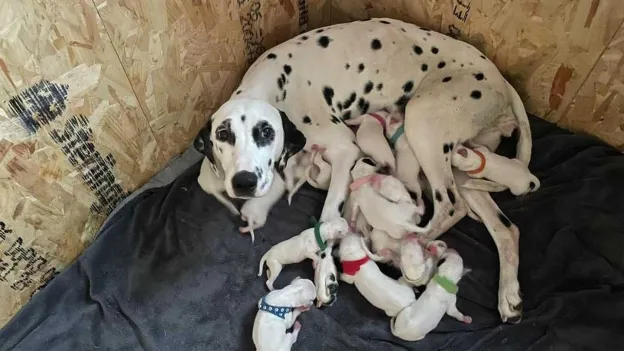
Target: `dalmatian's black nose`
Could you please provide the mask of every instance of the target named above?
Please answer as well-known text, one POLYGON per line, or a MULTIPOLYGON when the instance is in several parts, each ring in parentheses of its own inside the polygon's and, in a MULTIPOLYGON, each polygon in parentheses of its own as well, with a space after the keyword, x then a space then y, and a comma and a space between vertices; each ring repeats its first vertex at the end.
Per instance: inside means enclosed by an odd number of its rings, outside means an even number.
POLYGON ((252 194, 257 187, 258 179, 257 175, 255 173, 247 171, 240 171, 235 174, 232 179, 232 185, 234 192, 238 195, 243 196, 247 196, 252 194))

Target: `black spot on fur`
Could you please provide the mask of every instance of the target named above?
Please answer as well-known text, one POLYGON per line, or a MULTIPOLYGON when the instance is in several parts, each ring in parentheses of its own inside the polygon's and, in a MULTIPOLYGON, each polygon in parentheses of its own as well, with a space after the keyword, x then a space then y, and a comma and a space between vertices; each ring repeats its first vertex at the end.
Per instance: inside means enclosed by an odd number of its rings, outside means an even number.
POLYGON ((460 67, 464 67, 464 66, 463 62, 461 65, 460 63, 460 67))
POLYGON ((422 48, 420 46, 416 45, 414 45, 413 48, 414 53, 418 55, 421 55, 423 52, 422 48))
POLYGON ((311 81, 308 80, 307 83, 309 87, 311 85, 311 81))
POLYGON ((452 59, 452 62, 455 63, 457 61, 454 59, 452 59))
POLYGON ((315 32, 317 33, 321 33, 325 30, 323 29, 319 29, 315 32))
POLYGON ((383 83, 379 83, 376 88, 378 91, 381 91, 383 87, 383 83))
POLYGON ((308 38, 309 37, 305 35, 300 38, 303 40, 307 40, 308 38))
POLYGON ((343 107, 342 102, 338 102, 337 105, 339 111, 342 111, 343 109, 343 107))
POLYGON ((376 50, 377 50, 381 49, 382 45, 380 41, 377 39, 373 39, 371 42, 370 47, 371 45, 371 49, 376 50))
POLYGON ((444 265, 445 260, 446 259, 442 259, 437 262, 437 267, 440 267, 443 263, 444 265))
POLYGON ((252 129, 252 135, 255 145, 260 148, 268 146, 274 141, 275 137, 275 132, 271 125, 266 121, 259 121, 252 129))
POLYGON ((289 58, 292 58, 292 54, 290 52, 288 55, 289 58))
POLYGON ((482 95, 482 93, 478 90, 473 90, 470 95, 472 97, 470 98, 476 99, 480 99, 482 95))
POLYGON ((447 188, 447 195, 449 198, 450 202, 454 205, 456 203, 456 199, 454 194, 452 190, 449 188, 447 188))
POLYGON ((282 101, 284 101, 286 97, 287 93, 287 90, 283 90, 282 97, 282 101))
POLYGON ((474 75, 474 76, 476 80, 480 81, 484 79, 484 74, 480 72, 474 75))
POLYGON ((245 122, 246 118, 246 116, 245 115, 241 115, 241 121, 244 122, 245 122))
POLYGON ((439 51, 437 47, 432 47, 431 52, 434 54, 438 54, 439 51))
POLYGON ((453 96, 452 98, 453 100, 457 100, 457 96, 453 96))
POLYGON ((452 77, 448 76, 446 78, 445 76, 442 80, 442 82, 447 82, 451 81, 452 77))
POLYGON ((240 90, 239 89, 236 93, 236 95, 238 95, 243 91, 240 90))
POLYGON ((390 24, 390 22, 384 20, 380 20, 379 22, 385 24, 390 24))
POLYGON ((361 62, 358 66, 358 73, 360 73, 364 71, 365 67, 366 66, 362 63, 361 62))
POLYGON ((511 221, 501 212, 498 212, 498 217, 501 222, 506 226, 504 227, 510 228, 512 225, 511 221))
POLYGON ((343 102, 343 107, 344 109, 348 109, 356 100, 357 98, 357 94, 354 92, 352 92, 348 99, 343 102))
POLYGON ((285 65, 283 66, 284 72, 287 74, 285 75, 289 75, 292 71, 292 69, 290 65, 285 65))
POLYGON ((378 74, 379 73, 379 69, 376 69, 375 74, 378 74))
POLYGON ((340 119, 337 117, 333 115, 332 116, 331 121, 336 124, 337 124, 341 123, 340 119))
POLYGON ((410 98, 408 95, 404 95, 400 97, 395 103, 396 106, 403 107, 409 102, 410 98))
POLYGON ((347 111, 343 113, 342 118, 344 120, 346 120, 351 118, 351 111, 347 111))
POLYGON ((341 202, 338 207, 338 210, 341 214, 344 206, 344 200, 342 201, 341 202))
POLYGON ((371 92, 374 86, 374 83, 371 81, 369 81, 365 84, 364 89, 364 94, 367 94, 371 92))
POLYGON ((532 180, 529 185, 529 187, 531 190, 535 189, 536 185, 532 180))
POLYGON ((271 53, 267 55, 267 58, 270 59, 275 59, 277 58, 276 54, 272 53, 271 53))
POLYGON ((345 64, 345 68, 347 71, 350 67, 350 64, 346 63, 348 64, 345 64))
POLYGON ((487 58, 483 55, 480 55, 480 58, 485 60, 487 58))
POLYGON ((271 167, 272 165, 272 160, 269 160, 268 165, 268 167, 271 167))
POLYGON ((452 216, 450 217, 454 216, 455 212, 454 208, 453 210, 452 208, 449 212, 449 216, 452 216))
POLYGON ((302 120, 303 122, 303 123, 307 124, 311 124, 311 119, 310 117, 306 115, 307 116, 304 116, 302 120))
POLYGON ((426 72, 428 69, 428 65, 426 64, 422 64, 421 66, 421 70, 424 72, 426 72))
POLYGON ((441 193, 437 190, 435 192, 435 197, 438 202, 441 202, 442 201, 442 197, 441 193))
POLYGON ((362 159, 363 162, 371 166, 375 167, 377 166, 375 162, 370 157, 366 157, 362 159))
POLYGON ((437 67, 440 69, 444 68, 446 65, 446 63, 444 61, 440 61, 442 62, 439 62, 437 67))
POLYGON ((402 33, 403 32, 405 32, 407 31, 403 28, 401 28, 402 33))
POLYGON ((364 99, 365 98, 360 98, 358 101, 358 107, 360 110, 362 114, 368 113, 367 112, 369 108, 369 102, 364 99))
POLYGON ((450 148, 449 144, 445 144, 447 143, 443 144, 443 150, 444 154, 446 154, 450 152, 450 148))
POLYGON ((334 91, 331 87, 325 86, 323 89, 323 95, 326 102, 329 106, 332 106, 332 100, 334 96, 334 91))
POLYGON ((329 43, 333 40, 326 36, 322 36, 317 40, 317 44, 323 48, 327 48, 329 44, 329 43))
POLYGON ((405 93, 409 93, 413 89, 414 83, 413 81, 409 81, 405 83, 402 88, 405 93))
POLYGON ((283 89, 285 82, 285 78, 282 73, 282 76, 278 78, 277 83, 279 89, 282 90, 283 90, 283 89))
POLYGON ((454 147, 454 143, 452 141, 449 145, 451 151, 453 151, 454 147))
MULTIPOLYGON (((335 282, 336 280, 335 274, 334 273, 330 273, 329 277, 330 281, 331 281, 335 282)), ((335 286, 334 284, 333 286, 335 286)))
POLYGON ((326 257, 326 253, 324 252, 322 252, 320 256, 322 260, 323 259, 326 257))

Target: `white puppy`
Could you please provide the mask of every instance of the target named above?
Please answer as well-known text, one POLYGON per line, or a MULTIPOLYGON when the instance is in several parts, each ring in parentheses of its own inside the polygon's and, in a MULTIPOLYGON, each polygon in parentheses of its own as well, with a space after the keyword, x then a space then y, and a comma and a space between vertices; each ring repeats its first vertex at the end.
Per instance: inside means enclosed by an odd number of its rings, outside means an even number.
POLYGON ((503 185, 508 188, 515 195, 520 195, 537 190, 540 185, 538 178, 532 174, 524 163, 517 159, 510 159, 492 152, 487 148, 482 146, 470 149, 458 144, 456 151, 452 156, 452 165, 460 170, 465 172, 472 178, 486 178, 493 182, 503 185))
POLYGON ((404 134, 403 116, 398 110, 386 116, 386 136, 391 146, 394 148, 396 156, 396 170, 394 174, 400 181, 404 183, 407 189, 416 195, 417 199, 416 201, 421 215, 423 215, 425 210, 422 198, 422 188, 419 181, 420 165, 415 155, 404 134))
POLYGON ((438 261, 436 257, 433 253, 446 250, 446 245, 443 241, 437 240, 432 241, 426 244, 415 234, 408 234, 402 240, 400 250, 400 257, 399 266, 404 280, 412 285, 419 286, 425 285, 430 281, 435 269, 435 265, 438 261))
POLYGON ((331 166, 322 157, 325 149, 315 144, 311 146, 312 152, 302 151, 290 159, 288 164, 284 171, 286 182, 286 187, 288 191, 288 203, 291 204, 293 197, 303 184, 308 183, 312 186, 318 189, 327 190, 329 186, 331 175, 331 166))
POLYGON ((287 286, 281 289, 275 290, 264 296, 258 303, 258 311, 255 318, 253 329, 253 341, 258 351, 288 351, 296 341, 302 325, 296 319, 303 312, 309 310, 313 303, 315 296, 315 289, 314 284, 310 280, 297 277, 287 286), (286 330, 294 326, 292 333, 286 333, 286 330))
POLYGON ((273 290, 273 284, 277 278, 282 269, 285 264, 299 263, 308 258, 314 261, 318 260, 318 254, 319 250, 324 250, 327 241, 332 240, 339 239, 345 235, 349 229, 346 220, 340 218, 323 223, 317 223, 315 227, 304 230, 300 234, 279 243, 275 245, 263 255, 260 261, 258 277, 262 275, 264 265, 266 261, 268 268, 268 279, 266 283, 269 290, 273 290))
POLYGON ((393 335, 408 341, 415 341, 423 339, 426 335, 436 327, 445 314, 447 314, 465 323, 472 323, 471 317, 463 315, 456 307, 456 302, 457 284, 465 272, 464 272, 462 259, 456 251, 452 249, 446 249, 441 256, 440 265, 436 274, 427 285, 425 292, 413 303, 401 311, 396 317, 391 319, 391 328, 393 335))
MULTIPOLYGON (((223 180, 219 178, 221 171, 216 164, 209 162, 207 158, 203 157, 200 172, 197 180, 201 188, 207 193, 212 195, 228 209, 232 214, 236 215, 240 214, 235 205, 223 194, 226 190, 223 180)), ((196 139, 195 143, 202 142, 200 138, 198 142, 196 139)))
POLYGON ((387 166, 394 171, 396 167, 396 163, 394 155, 384 135, 385 129, 385 119, 389 112, 383 111, 361 115, 359 117, 345 120, 345 124, 353 126, 359 126, 356 133, 356 143, 363 153, 373 158, 380 166, 387 166))
POLYGON ((420 218, 418 208, 401 182, 392 176, 375 173, 378 168, 371 158, 365 157, 358 160, 351 171, 353 182, 350 186, 352 199, 351 204, 352 208, 350 222, 354 228, 356 219, 360 210, 371 227, 386 231, 389 235, 396 239, 400 239, 408 232, 422 233, 429 231, 429 224, 425 227, 420 227, 415 224, 420 218))
POLYGON ((354 284, 360 293, 374 306, 385 311, 388 316, 396 316, 401 310, 415 301, 415 294, 412 288, 393 279, 383 274, 378 267, 376 263, 370 260, 362 244, 361 235, 349 232, 340 243, 339 254, 343 271, 339 278, 349 284, 354 284))
POLYGON ((328 245, 320 252, 319 259, 313 262, 315 270, 314 280, 317 291, 317 307, 324 305, 328 306, 334 303, 337 297, 338 282, 337 279, 338 274, 332 253, 332 247, 328 245))

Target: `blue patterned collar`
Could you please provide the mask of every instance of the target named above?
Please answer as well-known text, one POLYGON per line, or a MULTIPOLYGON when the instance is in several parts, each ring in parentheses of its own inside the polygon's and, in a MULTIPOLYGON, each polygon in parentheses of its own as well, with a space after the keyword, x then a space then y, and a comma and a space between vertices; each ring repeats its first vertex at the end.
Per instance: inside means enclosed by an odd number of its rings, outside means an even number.
POLYGON ((277 306, 269 305, 265 300, 266 296, 265 296, 259 301, 258 306, 259 310, 270 313, 282 319, 286 318, 285 317, 285 314, 292 312, 294 309, 294 307, 277 306))

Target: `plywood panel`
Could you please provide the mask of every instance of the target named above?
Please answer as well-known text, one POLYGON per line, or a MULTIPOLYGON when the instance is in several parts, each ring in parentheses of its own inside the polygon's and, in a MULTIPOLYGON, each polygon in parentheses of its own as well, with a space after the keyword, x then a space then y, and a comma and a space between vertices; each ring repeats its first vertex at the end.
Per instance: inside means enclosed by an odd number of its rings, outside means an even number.
MULTIPOLYGON (((473 44, 488 56, 519 91, 529 111, 553 122, 560 120, 624 20, 624 2, 617 0, 554 0, 550 1, 528 0, 507 1, 503 0, 484 1, 474 0, 422 0, 410 1, 392 0, 374 1, 370 0, 358 1, 337 0, 332 2, 332 23, 372 17, 394 17, 443 32, 473 44)), ((605 138, 611 138, 604 129, 584 126, 584 130, 590 130, 605 138)))

